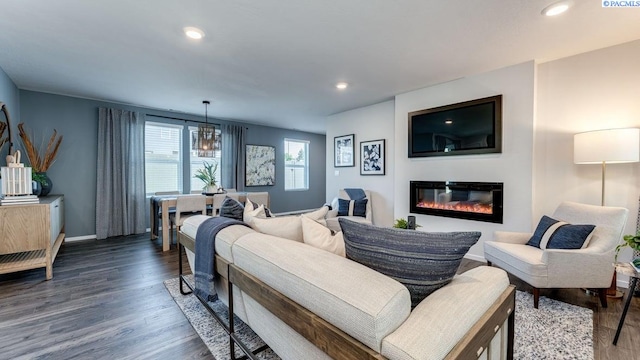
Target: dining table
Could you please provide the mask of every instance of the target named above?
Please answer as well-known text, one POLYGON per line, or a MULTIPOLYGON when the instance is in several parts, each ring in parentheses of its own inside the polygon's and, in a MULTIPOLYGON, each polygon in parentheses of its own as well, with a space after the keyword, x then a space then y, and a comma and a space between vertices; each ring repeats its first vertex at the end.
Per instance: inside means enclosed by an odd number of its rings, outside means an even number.
MULTIPOLYGON (((160 224, 159 218, 161 218, 162 238, 162 242, 163 252, 170 250, 170 234, 171 228, 169 216, 170 214, 170 209, 175 209, 177 202, 177 197, 182 196, 193 196, 188 194, 181 195, 155 195, 150 197, 150 237, 152 241, 158 238, 158 228, 160 224)), ((203 193, 206 197, 206 204, 210 206, 214 205, 214 198, 218 195, 225 195, 228 193, 203 193)), ((246 193, 239 193, 239 201, 244 202, 246 198, 246 193)))

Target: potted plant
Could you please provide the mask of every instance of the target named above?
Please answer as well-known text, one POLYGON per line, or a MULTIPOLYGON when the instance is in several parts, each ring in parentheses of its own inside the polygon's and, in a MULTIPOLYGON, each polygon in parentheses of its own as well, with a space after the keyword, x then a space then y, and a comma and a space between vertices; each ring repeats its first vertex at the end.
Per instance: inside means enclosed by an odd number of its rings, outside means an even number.
MULTIPOLYGON (((394 224, 393 227, 396 228, 404 229, 408 229, 408 222, 406 219, 400 218, 398 219, 396 219, 394 224)), ((421 225, 415 224, 416 228, 421 227, 421 225)))
POLYGON ((635 235, 624 235, 623 238, 624 242, 618 245, 615 250, 616 253, 615 258, 616 262, 619 253, 622 248, 626 247, 630 247, 634 252, 634 259, 640 257, 640 231, 635 235))
POLYGON ((217 191, 216 180, 215 176, 218 168, 218 163, 214 162, 210 164, 203 160, 203 167, 196 170, 194 177, 200 179, 204 183, 203 190, 207 193, 213 193, 217 191))

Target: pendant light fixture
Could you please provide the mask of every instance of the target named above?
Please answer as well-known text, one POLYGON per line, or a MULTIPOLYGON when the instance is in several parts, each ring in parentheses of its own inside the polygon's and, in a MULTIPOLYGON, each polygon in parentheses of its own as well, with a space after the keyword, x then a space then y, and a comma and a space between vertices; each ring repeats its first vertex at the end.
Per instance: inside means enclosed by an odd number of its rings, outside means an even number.
POLYGON ((214 157, 214 153, 217 148, 216 137, 214 124, 208 124, 208 106, 211 102, 207 100, 204 100, 203 103, 205 106, 205 124, 198 124, 198 134, 197 141, 198 157, 214 157))

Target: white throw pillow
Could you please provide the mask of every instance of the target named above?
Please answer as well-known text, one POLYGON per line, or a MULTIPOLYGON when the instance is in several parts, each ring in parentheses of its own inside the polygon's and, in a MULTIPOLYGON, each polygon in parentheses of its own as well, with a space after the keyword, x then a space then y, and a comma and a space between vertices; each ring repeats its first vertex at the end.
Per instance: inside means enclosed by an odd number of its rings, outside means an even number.
POLYGON ((342 232, 339 232, 334 235, 331 234, 331 230, 316 221, 311 219, 304 214, 300 218, 302 227, 304 243, 314 247, 328 251, 341 256, 345 257, 345 245, 342 232))
POLYGON ((321 225, 326 226, 326 222, 325 218, 329 210, 329 206, 322 206, 322 207, 316 210, 306 213, 302 214, 310 219, 314 220, 320 223, 321 225))
POLYGON ((303 242, 303 238, 301 222, 299 216, 280 216, 282 217, 266 218, 262 218, 254 217, 248 224, 255 230, 261 233, 280 237, 300 242, 303 242))
POLYGON ((249 211, 254 210, 261 206, 263 207, 263 210, 264 216, 260 216, 263 217, 275 217, 275 216, 267 206, 263 204, 259 204, 254 202, 249 199, 248 198, 245 202, 245 211, 248 207, 249 211))
POLYGON ((250 226, 252 226, 253 220, 256 218, 266 218, 266 215, 263 204, 254 209, 250 202, 247 202, 247 204, 244 209, 243 216, 243 218, 244 222, 250 226))

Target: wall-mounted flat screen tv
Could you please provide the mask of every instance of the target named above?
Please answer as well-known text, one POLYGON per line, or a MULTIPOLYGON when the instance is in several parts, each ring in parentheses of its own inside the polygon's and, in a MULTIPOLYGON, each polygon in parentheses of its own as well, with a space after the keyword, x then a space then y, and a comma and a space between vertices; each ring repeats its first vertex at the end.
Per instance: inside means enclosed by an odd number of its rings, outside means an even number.
POLYGON ((491 153, 500 153, 502 146, 502 95, 488 97, 444 106, 412 112, 408 114, 408 157, 423 157, 457 155, 491 153))

